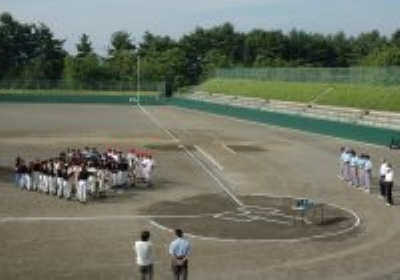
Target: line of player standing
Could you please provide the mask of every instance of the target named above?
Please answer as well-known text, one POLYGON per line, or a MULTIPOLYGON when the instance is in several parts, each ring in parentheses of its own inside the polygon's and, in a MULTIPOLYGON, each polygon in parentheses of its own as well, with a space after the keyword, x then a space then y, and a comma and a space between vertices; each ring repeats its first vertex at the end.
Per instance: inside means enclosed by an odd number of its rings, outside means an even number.
MULTIPOLYGON (((347 147, 342 147, 340 151, 340 171, 339 178, 349 183, 352 187, 359 188, 367 192, 371 192, 372 172, 372 162, 370 156, 366 154, 356 154, 355 150, 347 147)), ((383 159, 379 171, 379 182, 380 196, 385 200, 387 205, 393 205, 392 188, 393 190, 393 171, 390 164, 383 159)))
POLYGON ((58 157, 44 160, 36 160, 28 163, 20 157, 16 157, 15 168, 15 183, 17 187, 28 190, 41 192, 47 194, 51 194, 63 198, 70 199, 75 198, 84 204, 87 200, 87 194, 93 195, 104 196, 108 190, 129 186, 133 186, 138 183, 145 183, 149 188, 152 184, 152 177, 154 166, 154 160, 151 154, 132 149, 126 153, 113 149, 109 149, 105 152, 101 153, 94 148, 91 149, 87 147, 82 150, 69 149, 62 151, 58 157))

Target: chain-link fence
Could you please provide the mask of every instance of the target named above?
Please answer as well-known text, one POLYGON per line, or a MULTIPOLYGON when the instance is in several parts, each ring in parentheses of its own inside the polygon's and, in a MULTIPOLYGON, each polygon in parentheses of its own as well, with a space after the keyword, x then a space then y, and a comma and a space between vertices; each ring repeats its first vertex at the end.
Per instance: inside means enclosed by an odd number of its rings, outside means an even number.
POLYGON ((67 93, 91 92, 96 93, 115 93, 120 94, 136 92, 151 92, 165 94, 166 88, 165 82, 149 81, 141 81, 138 83, 135 81, 131 82, 127 81, 100 81, 70 82, 62 80, 0 80, 0 90, 9 93, 29 92, 42 93, 50 93, 54 92, 67 93))
POLYGON ((385 68, 371 67, 353 67, 351 68, 257 68, 259 69, 251 68, 216 69, 215 74, 215 78, 240 79, 249 79, 271 81, 305 82, 338 83, 366 84, 377 85, 400 85, 400 67, 389 67, 385 68))

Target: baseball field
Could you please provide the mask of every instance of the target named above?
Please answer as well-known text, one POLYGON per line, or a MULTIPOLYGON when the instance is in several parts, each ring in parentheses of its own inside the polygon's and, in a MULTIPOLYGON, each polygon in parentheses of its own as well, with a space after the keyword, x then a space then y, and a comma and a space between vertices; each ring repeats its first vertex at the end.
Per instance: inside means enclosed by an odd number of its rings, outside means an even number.
POLYGON ((399 279, 400 231, 399 197, 395 187, 395 206, 389 207, 378 197, 377 176, 381 158, 386 158, 395 168, 395 184, 398 180, 397 168, 400 164, 399 152, 387 148, 290 130, 167 106, 130 106, 39 104, 10 104, 0 104, 0 279, 139 279, 132 246, 142 230, 149 229, 155 251, 155 279, 172 279, 168 247, 173 238, 173 228, 182 228, 192 245, 189 268, 189 278, 201 280, 288 279, 399 279), (138 148, 151 152, 156 160, 153 188, 140 185, 120 191, 109 191, 104 199, 90 198, 86 205, 34 192, 20 190, 13 185, 13 165, 16 155, 30 160, 53 157, 68 147, 82 148, 87 146, 103 150, 111 147, 123 150, 138 148), (340 146, 351 146, 358 153, 370 153, 373 163, 374 182, 372 192, 368 193, 351 187, 337 178, 340 146), (298 198, 306 198, 314 202, 314 207, 302 214, 293 209, 298 198))

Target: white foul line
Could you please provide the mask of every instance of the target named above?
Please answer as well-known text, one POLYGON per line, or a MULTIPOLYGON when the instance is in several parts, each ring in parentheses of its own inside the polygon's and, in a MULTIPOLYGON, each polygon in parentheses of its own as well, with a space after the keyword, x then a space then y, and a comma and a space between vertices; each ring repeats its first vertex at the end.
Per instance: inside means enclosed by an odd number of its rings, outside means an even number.
POLYGON ((205 157, 210 161, 221 171, 223 170, 222 164, 221 166, 210 154, 209 154, 199 147, 200 146, 195 145, 195 148, 205 157))
POLYGON ((231 148, 226 145, 225 143, 221 143, 222 147, 226 150, 232 154, 237 154, 236 151, 235 151, 231 148))
POLYGON ((191 219, 196 218, 200 218, 209 217, 215 214, 202 214, 200 215, 110 215, 100 216, 64 217, 59 217, 55 216, 49 217, 40 217, 36 216, 28 217, 1 217, 0 222, 4 223, 7 222, 31 222, 52 221, 94 221, 117 220, 125 220, 148 219, 155 219, 160 218, 158 219, 181 218, 187 218, 191 219))
POLYGON ((138 105, 141 109, 149 118, 154 124, 167 134, 175 141, 178 143, 180 143, 179 146, 181 148, 201 167, 218 185, 222 190, 232 198, 232 200, 240 206, 244 206, 244 205, 229 189, 218 177, 214 175, 210 169, 203 163, 191 152, 182 144, 180 140, 167 129, 162 126, 160 122, 143 107, 140 105, 138 105))

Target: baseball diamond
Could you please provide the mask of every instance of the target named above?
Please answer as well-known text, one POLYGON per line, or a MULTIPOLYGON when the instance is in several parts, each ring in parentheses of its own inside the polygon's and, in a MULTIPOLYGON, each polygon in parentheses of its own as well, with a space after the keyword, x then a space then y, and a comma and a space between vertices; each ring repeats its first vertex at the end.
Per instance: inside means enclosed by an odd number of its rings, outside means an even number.
POLYGON ((378 198, 378 169, 381 158, 387 159, 396 168, 400 163, 397 151, 374 145, 286 129, 273 126, 168 106, 49 104, 29 104, 7 103, 0 106, 0 279, 138 279, 132 245, 143 229, 150 230, 154 247, 156 279, 170 279, 168 244, 173 238, 172 230, 178 227, 184 230, 192 245, 190 261, 190 279, 278 279, 398 279, 400 275, 398 255, 400 225, 399 220, 398 193, 394 190, 394 206, 388 207, 378 198), (49 158, 67 147, 84 147, 85 145, 105 151, 110 146, 126 151, 134 147, 150 150, 155 159, 152 188, 140 185, 115 191, 110 189, 104 198, 90 197, 85 205, 31 191, 21 190, 13 185, 13 164, 17 156, 30 159, 49 158), (368 152, 373 162, 373 177, 370 194, 351 187, 337 178, 339 167, 339 148, 348 145, 360 152, 368 152))

